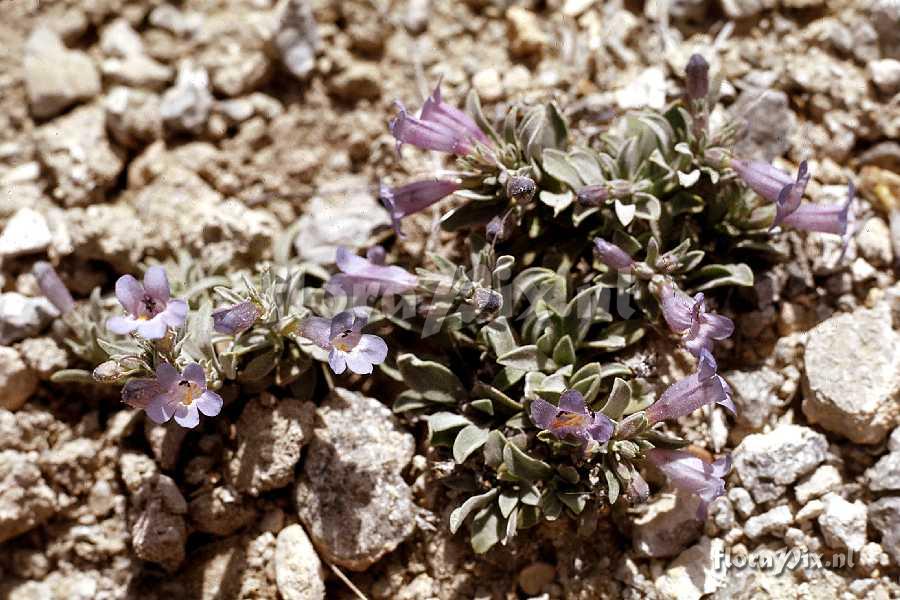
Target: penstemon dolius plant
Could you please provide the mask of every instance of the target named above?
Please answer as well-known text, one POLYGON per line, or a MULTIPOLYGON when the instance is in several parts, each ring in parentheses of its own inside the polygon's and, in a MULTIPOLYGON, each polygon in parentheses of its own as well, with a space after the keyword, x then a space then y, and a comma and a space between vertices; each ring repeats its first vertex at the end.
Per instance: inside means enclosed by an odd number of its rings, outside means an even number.
POLYGON ((429 256, 408 268, 388 263, 391 252, 373 243, 363 257, 346 248, 337 249, 334 272, 301 262, 291 254, 292 230, 277 244, 270 262, 241 269, 182 260, 148 267, 141 281, 128 274, 117 281, 114 300, 95 293, 89 303, 74 303, 50 266, 42 263, 36 273, 46 296, 57 305, 69 330, 71 350, 93 370, 58 372, 57 380, 86 379, 122 386, 122 400, 160 424, 171 419, 189 429, 218 417, 243 395, 277 387, 299 398, 320 400, 330 388, 371 377, 370 388, 394 390, 393 411, 412 422, 426 421, 436 484, 452 489, 458 501, 448 520, 451 531, 467 528, 473 548, 480 553, 543 521, 577 517, 586 510, 645 502, 651 491, 645 476, 650 469, 693 497, 698 520, 704 518, 709 503, 723 493, 731 459, 693 451, 671 422, 707 406, 735 410, 728 384, 718 373, 717 353, 735 331, 732 320, 719 312, 728 287, 753 285, 752 264, 780 259, 771 238, 786 227, 842 235, 845 247, 853 233, 853 185, 844 204, 827 207, 803 200, 810 174, 804 162, 795 177, 763 162, 732 155, 739 128, 734 122, 713 128, 709 117, 718 99, 705 59, 695 54, 686 68, 686 94, 663 109, 621 114, 604 130, 572 128, 557 104, 513 105, 498 123, 487 119, 474 92, 461 110, 443 99, 439 83, 416 117, 401 104, 389 125, 400 152, 409 146, 453 156, 455 169, 424 180, 379 186, 379 197, 390 216, 397 244, 404 240, 404 220, 436 204, 453 206, 442 212, 440 228, 459 234, 455 250, 429 256), (690 374, 666 387, 647 358, 651 347, 682 348, 695 364, 690 374))

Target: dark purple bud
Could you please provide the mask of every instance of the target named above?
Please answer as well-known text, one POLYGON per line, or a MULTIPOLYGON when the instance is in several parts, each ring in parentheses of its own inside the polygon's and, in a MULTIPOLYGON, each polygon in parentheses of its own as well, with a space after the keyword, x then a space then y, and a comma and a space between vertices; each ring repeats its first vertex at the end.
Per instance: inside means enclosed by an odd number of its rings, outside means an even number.
POLYGON ((599 206, 605 204, 610 195, 607 184, 597 184, 584 187, 577 192, 576 199, 579 204, 583 206, 599 206))
POLYGON ((735 410, 730 388, 723 378, 717 374, 717 365, 711 354, 704 349, 700 353, 698 371, 668 387, 656 402, 647 409, 645 414, 651 424, 662 421, 676 419, 689 414, 703 406, 711 404, 719 404, 734 414, 735 410))
POLYGON ((532 199, 536 190, 535 182, 531 178, 523 176, 514 176, 509 178, 506 185, 506 193, 508 198, 519 204, 526 204, 532 199))
POLYGON ((406 216, 419 212, 441 200, 459 189, 459 184, 455 182, 446 180, 425 180, 410 183, 402 186, 392 188, 383 183, 380 186, 379 198, 391 217, 395 231, 402 236, 400 221, 406 216))
POLYGON ((214 326, 214 330, 223 334, 235 336, 251 328, 259 318, 261 314, 259 307, 251 301, 247 301, 233 306, 217 310, 212 315, 214 326))
POLYGON ((75 303, 70 293, 59 277, 53 266, 43 260, 35 263, 33 270, 35 276, 42 294, 59 310, 60 314, 64 315, 72 311, 75 307, 75 303))
POLYGON ((509 236, 510 232, 509 221, 505 216, 494 216, 487 224, 485 228, 485 233, 487 240, 493 243, 505 241, 509 236))
POLYGON ((647 456, 648 460, 667 476, 673 485, 691 495, 699 496, 700 500, 696 515, 698 520, 705 521, 709 504, 724 493, 725 489, 724 479, 731 468, 731 457, 727 456, 712 463, 707 462, 689 452, 656 448, 648 451, 647 456))
POLYGON ((501 294, 495 290, 479 287, 475 289, 473 301, 476 308, 481 314, 493 314, 499 311, 502 306, 503 298, 501 294))
POLYGON ((630 270, 635 261, 621 248, 598 237, 594 239, 595 249, 598 259, 611 269, 622 271, 630 270))
POLYGON ((693 54, 690 58, 685 69, 686 77, 686 89, 689 97, 694 100, 703 99, 707 97, 709 90, 709 65, 705 59, 699 54, 693 54))

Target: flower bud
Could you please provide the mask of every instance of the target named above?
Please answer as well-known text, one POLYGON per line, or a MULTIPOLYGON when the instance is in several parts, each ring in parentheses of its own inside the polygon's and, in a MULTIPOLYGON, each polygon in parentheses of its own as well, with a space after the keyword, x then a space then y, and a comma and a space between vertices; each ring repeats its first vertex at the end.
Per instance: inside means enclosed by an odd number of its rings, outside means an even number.
POLYGON ((686 88, 688 96, 693 100, 703 99, 707 97, 709 90, 709 65, 705 59, 699 54, 693 54, 690 58, 685 69, 686 77, 686 88))
POLYGON ((493 314, 499 311, 503 303, 503 299, 501 294, 495 290, 479 287, 475 289, 473 302, 476 308, 480 313, 487 314, 493 314))
POLYGON ((253 302, 247 301, 231 307, 217 310, 212 315, 215 331, 228 335, 237 335, 252 327, 260 316, 260 310, 253 302))
POLYGON ((70 312, 74 309, 75 305, 74 301, 69 291, 59 277, 54 267, 45 261, 40 261, 34 264, 33 271, 42 293, 54 306, 60 313, 64 315, 70 312))
POLYGON ((605 203, 609 196, 609 190, 607 184, 598 184, 584 187, 577 192, 576 199, 579 204, 583 206, 599 206, 605 203))
POLYGON ((520 204, 525 204, 531 200, 536 190, 536 184, 531 178, 524 176, 514 176, 509 178, 506 185, 506 193, 509 198, 520 204))
POLYGON ((107 360, 96 367, 92 374, 94 380, 101 383, 114 383, 121 379, 125 374, 121 365, 116 360, 107 360))

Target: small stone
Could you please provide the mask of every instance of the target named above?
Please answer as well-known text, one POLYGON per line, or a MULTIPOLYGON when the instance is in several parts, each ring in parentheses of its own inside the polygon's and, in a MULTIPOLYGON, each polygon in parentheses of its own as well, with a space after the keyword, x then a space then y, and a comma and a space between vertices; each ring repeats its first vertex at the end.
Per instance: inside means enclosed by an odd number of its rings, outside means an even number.
POLYGON ((279 53, 282 62, 289 72, 301 81, 306 80, 315 68, 316 56, 320 45, 320 41, 312 8, 312 3, 308 0, 287 0, 283 6, 283 10, 278 21, 278 28, 273 39, 274 44, 279 53))
POLYGON ((818 522, 827 545, 832 548, 846 548, 858 552, 866 542, 867 511, 866 505, 859 501, 851 503, 834 493, 830 493, 823 498, 824 508, 823 514, 818 517, 818 522))
POLYGON ((727 495, 737 513, 745 520, 755 512, 755 504, 749 492, 745 489, 741 487, 733 487, 728 490, 727 495))
POLYGON ((55 116, 74 104, 93 98, 100 93, 101 87, 99 75, 90 57, 83 52, 67 49, 58 34, 47 28, 40 27, 31 33, 25 45, 24 67, 25 85, 31 111, 37 118, 44 119, 55 116))
POLYGON ((214 100, 209 88, 209 78, 207 72, 203 67, 195 66, 191 60, 184 60, 180 65, 175 85, 166 91, 162 97, 160 107, 160 114, 166 127, 175 132, 184 131, 195 134, 202 132, 206 124, 214 100))
POLYGON ((412 459, 415 441, 411 435, 400 430, 390 410, 376 400, 338 387, 319 408, 315 435, 304 460, 303 475, 296 488, 296 504, 299 517, 318 551, 326 560, 355 571, 365 570, 409 537, 415 529, 415 507, 412 501, 412 492, 399 473, 412 459))
POLYGON ((774 8, 776 4, 776 0, 719 0, 722 8, 726 15, 732 19, 741 19, 754 16, 766 10, 774 8))
POLYGON ((0 346, 0 408, 12 411, 18 411, 37 389, 39 380, 37 376, 22 359, 18 351, 12 347, 0 346))
POLYGON ((41 380, 48 380, 57 371, 67 368, 69 364, 69 358, 67 352, 51 337, 38 337, 23 340, 18 346, 20 354, 30 369, 34 371, 41 380))
POLYGON ((647 107, 657 109, 663 109, 666 99, 666 86, 665 73, 658 67, 651 67, 646 69, 622 88, 615 92, 616 102, 621 109, 630 109, 647 107))
POLYGON ((689 544, 698 538, 702 531, 702 524, 696 520, 696 511, 691 508, 691 499, 684 495, 674 494, 664 494, 640 507, 645 512, 635 519, 632 540, 633 546, 638 555, 656 558, 676 556, 689 544))
POLYGON ((801 546, 805 543, 806 537, 803 531, 795 527, 789 527, 784 533, 784 541, 789 547, 796 548, 801 546))
POLYGON ((900 404, 896 401, 900 379, 900 353, 883 351, 900 345, 900 336, 891 329, 891 314, 887 306, 880 305, 874 309, 862 309, 830 318, 817 326, 810 333, 804 357, 806 375, 802 408, 808 419, 830 431, 844 436, 857 443, 866 444, 879 443, 893 427, 900 410, 900 404), (842 348, 842 352, 835 352, 834 348, 842 348))
POLYGON ((144 420, 144 433, 156 461, 160 469, 168 471, 174 469, 177 463, 181 446, 189 431, 177 424, 174 420, 164 424, 157 424, 149 419, 144 420))
POLYGON ((367 100, 375 100, 382 95, 381 84, 383 78, 378 66, 372 63, 358 61, 352 63, 345 69, 329 80, 329 91, 337 97, 348 101, 367 100))
POLYGON ((190 37, 202 27, 203 23, 203 15, 194 11, 184 12, 168 3, 164 3, 154 8, 150 14, 149 19, 150 24, 156 27, 167 31, 179 37, 190 37))
POLYGON ((37 463, 37 453, 23 453, 10 450, 0 451, 0 543, 5 542, 43 523, 56 513, 56 495, 43 479, 37 463))
POLYGON ((893 496, 880 499, 868 505, 868 515, 874 530, 881 533, 881 545, 891 556, 895 564, 900 564, 900 496, 893 496))
POLYGON ((403 20, 404 26, 409 33, 413 35, 419 35, 423 33, 427 30, 429 22, 431 9, 431 0, 406 0, 406 8, 403 20))
POLYGON ((876 216, 868 219, 855 236, 858 250, 862 256, 870 263, 876 266, 887 267, 891 265, 894 258, 891 241, 891 234, 888 224, 882 219, 876 216))
POLYGON ((231 483, 237 490, 254 495, 288 485, 294 479, 294 468, 300 458, 302 448, 311 438, 315 407, 311 402, 302 403, 293 399, 280 400, 272 405, 259 398, 246 405, 237 424, 238 446, 233 458, 229 461, 227 475, 231 483))
POLYGON ((221 536, 227 536, 256 520, 256 511, 244 501, 236 491, 224 486, 219 486, 194 498, 190 503, 189 508, 192 523, 198 531, 221 536))
POLYGON ((655 580, 656 591, 662 600, 698 600, 708 594, 712 594, 724 584, 727 570, 714 568, 725 551, 723 540, 703 537, 697 544, 686 550, 673 561, 662 575, 655 580))
POLYGON ((52 241, 52 234, 43 215, 29 207, 22 207, 7 222, 0 236, 0 257, 5 256, 12 257, 45 251, 52 241))
POLYGON ((494 68, 487 68, 479 71, 473 76, 472 84, 481 99, 486 102, 493 102, 499 100, 504 96, 503 85, 498 71, 494 68))
POLYGON ((85 205, 105 200, 105 191, 114 185, 124 166, 124 153, 110 144, 106 134, 106 111, 96 105, 82 107, 38 128, 35 132, 36 149, 39 157, 55 183, 53 194, 55 198, 67 207, 85 205))
POLYGON ((275 578, 280 595, 285 600, 325 600, 325 571, 313 546, 301 525, 295 523, 280 531, 276 539, 275 562, 275 578))
POLYGON ((751 539, 755 539, 764 535, 782 533, 793 523, 794 518, 789 507, 785 505, 781 505, 762 514, 752 517, 745 522, 744 527, 744 533, 751 539))
POLYGON ((122 145, 131 148, 138 149, 162 137, 163 128, 162 117, 160 111, 160 98, 156 94, 124 87, 115 87, 107 95, 104 102, 109 130, 117 142, 122 145))
POLYGON ((100 40, 100 47, 103 53, 109 56, 113 56, 122 57, 144 53, 144 47, 140 36, 131 26, 128 21, 123 18, 117 18, 104 27, 100 40))
POLYGON ((808 479, 796 485, 794 490, 798 503, 805 504, 810 500, 817 498, 829 492, 837 490, 842 485, 842 478, 840 473, 834 466, 828 465, 823 465, 816 470, 808 479))
POLYGON ((730 385, 733 393, 733 400, 737 408, 737 422, 750 430, 760 430, 777 411, 785 405, 786 401, 780 398, 777 391, 784 381, 781 375, 767 366, 753 371, 728 371, 723 375, 730 385))
POLYGON ((823 501, 817 499, 809 502, 796 513, 795 520, 798 524, 818 517, 825 511, 825 505, 823 501))
POLYGON ((101 64, 101 71, 107 81, 132 88, 144 88, 152 90, 159 90, 164 88, 172 79, 174 72, 172 68, 159 62, 145 54, 133 54, 120 58, 111 58, 104 60, 101 64))
POLYGON ((597 0, 566 0, 563 5, 562 12, 565 16, 576 18, 593 6, 597 0))
POLYGON ((881 545, 875 542, 870 542, 865 544, 859 552, 858 563, 863 572, 867 574, 871 574, 880 567, 886 567, 888 564, 887 558, 881 545))
POLYGON ((511 6, 506 12, 507 32, 510 44, 509 49, 512 56, 521 58, 541 55, 548 42, 548 37, 540 27, 540 21, 534 13, 520 6, 511 6))
POLYGON ((519 587, 530 597, 539 595, 544 589, 548 585, 553 582, 556 576, 556 570, 554 566, 543 562, 535 562, 525 567, 519 572, 518 579, 519 587))
POLYGON ((889 58, 872 61, 868 63, 867 68, 869 77, 878 89, 883 93, 887 95, 892 95, 900 90, 900 60, 889 58))
POLYGON ((59 313, 48 300, 42 297, 36 298, 25 296, 16 292, 0 293, 0 346, 6 346, 26 338, 36 336, 48 326, 52 319, 58 317, 59 313))
POLYGON ((785 424, 779 426, 769 433, 748 435, 733 452, 734 467, 742 483, 752 494, 756 502, 765 502, 778 499, 783 495, 787 487, 812 470, 826 459, 828 443, 824 436, 806 427, 785 424))
POLYGON ((887 447, 889 452, 891 453, 900 451, 900 426, 894 429, 889 438, 887 447))
POLYGON ((900 491, 900 451, 895 450, 884 456, 872 467, 866 471, 866 477, 869 483, 868 488, 874 491, 900 491))
POLYGON ((354 249, 360 248, 368 239, 370 234, 377 226, 390 224, 387 213, 368 190, 369 184, 365 179, 349 178, 337 182, 333 187, 341 193, 329 193, 328 188, 320 188, 321 196, 314 196, 309 202, 307 208, 299 219, 298 226, 299 231, 295 243, 295 248, 301 260, 307 260, 317 264, 333 264, 337 247, 344 246, 354 249))
POLYGON ((791 145, 790 138, 797 125, 797 117, 790 107, 790 102, 786 92, 770 89, 763 89, 753 86, 742 92, 729 111, 745 124, 745 133, 734 149, 737 155, 769 160, 782 155, 789 150, 791 145))

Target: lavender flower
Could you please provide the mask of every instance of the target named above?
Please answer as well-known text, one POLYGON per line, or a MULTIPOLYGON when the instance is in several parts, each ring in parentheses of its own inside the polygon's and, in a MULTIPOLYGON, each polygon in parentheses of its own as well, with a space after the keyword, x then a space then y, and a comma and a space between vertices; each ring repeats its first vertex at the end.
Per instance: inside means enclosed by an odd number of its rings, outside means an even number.
POLYGON ((843 239, 845 252, 850 238, 853 234, 852 217, 851 208, 856 192, 853 182, 848 185, 848 197, 844 205, 837 205, 825 206, 808 203, 800 205, 783 219, 782 224, 799 229, 841 235, 843 239))
POLYGON ((338 314, 332 319, 317 317, 307 317, 300 325, 299 334, 310 340, 322 349, 329 351, 329 364, 334 373, 341 374, 348 368, 353 372, 359 374, 370 374, 373 370, 373 365, 382 363, 386 358, 388 350, 386 343, 378 336, 360 333, 367 323, 367 319, 350 311, 345 311, 338 314))
POLYGON ((709 504, 724 493, 725 489, 724 478, 731 469, 731 456, 724 457, 711 464, 690 453, 682 451, 659 449, 651 449, 647 454, 648 460, 663 472, 669 479, 674 486, 688 493, 700 497, 700 503, 697 510, 697 520, 705 521, 709 504))
POLYGON ((459 184, 455 182, 446 180, 425 180, 410 183, 403 186, 392 188, 382 183, 380 187, 379 198, 391 217, 394 230, 402 236, 400 221, 406 216, 419 212, 441 200, 459 189, 459 184))
POLYGON ((174 366, 166 361, 157 366, 155 380, 141 379, 128 383, 123 390, 123 400, 133 406, 144 409, 147 416, 157 424, 162 424, 173 418, 181 427, 194 428, 199 422, 199 413, 212 417, 218 415, 223 405, 223 400, 218 394, 207 389, 206 375, 202 367, 196 363, 188 364, 180 374, 174 366))
POLYGON ((709 89, 709 65, 702 55, 698 54, 693 54, 690 58, 685 68, 686 78, 686 90, 689 97, 694 100, 704 99, 708 95, 709 89))
POLYGON ((33 271, 38 283, 39 288, 43 294, 63 316, 72 311, 76 305, 70 293, 54 268, 48 263, 43 261, 39 261, 34 264, 33 271))
POLYGON ((251 328, 259 318, 261 314, 259 307, 254 303, 250 301, 246 301, 235 305, 217 310, 212 313, 214 330, 220 333, 235 336, 251 328))
POLYGON ((692 299, 687 295, 666 284, 662 289, 660 301, 663 315, 671 330, 682 335, 683 345, 693 354, 699 357, 703 349, 712 351, 713 341, 719 341, 730 337, 734 330, 734 324, 728 317, 707 312, 704 295, 700 292, 692 299))
POLYGON ((397 141, 398 152, 403 143, 409 143, 422 149, 438 151, 461 156, 471 153, 475 143, 489 144, 488 138, 466 113, 444 102, 441 97, 440 81, 423 107, 420 119, 410 116, 403 105, 398 102, 399 114, 389 122, 390 131, 397 141))
POLYGON ((630 270, 635 261, 621 248, 598 237, 594 239, 595 249, 597 255, 601 262, 610 268, 621 271, 626 271, 630 270))
POLYGON ((328 290, 342 290, 351 297, 359 297, 366 298, 386 294, 401 294, 415 288, 417 281, 416 277, 404 269, 398 266, 383 266, 384 252, 381 247, 377 246, 370 249, 366 258, 359 257, 341 246, 337 249, 336 264, 342 273, 333 275, 327 285, 328 290))
POLYGON ((661 421, 675 419, 691 413, 702 406, 715 403, 722 406, 734 414, 736 410, 732 398, 731 390, 726 381, 718 375, 716 362, 709 351, 702 349, 700 353, 698 367, 696 372, 668 387, 656 402, 647 409, 645 414, 651 424, 661 421))
POLYGON ((169 283, 164 269, 159 266, 153 266, 145 273, 143 285, 130 275, 121 276, 115 286, 118 299, 129 315, 125 317, 118 316, 110 318, 107 322, 108 329, 114 333, 125 334, 136 331, 139 335, 147 339, 159 339, 165 336, 168 327, 177 328, 184 324, 188 309, 187 302, 179 299, 171 299, 169 283))
POLYGON ((776 204, 776 217, 773 223, 772 227, 782 224, 784 218, 798 208, 810 178, 806 160, 800 164, 796 181, 792 180, 789 174, 763 161, 745 161, 734 158, 730 162, 731 166, 751 189, 761 196, 776 204))
POLYGON ((602 413, 592 414, 586 406, 583 395, 576 390, 569 390, 561 395, 558 407, 541 398, 536 399, 531 406, 531 417, 533 422, 543 429, 549 431, 559 438, 574 438, 586 444, 592 441, 600 443, 606 442, 611 437, 614 427, 612 421, 602 413))

